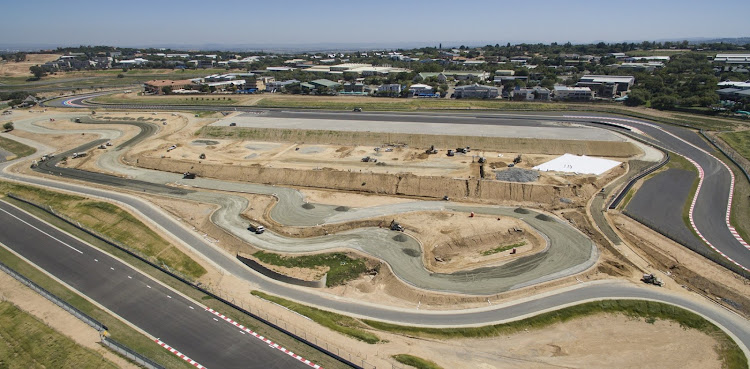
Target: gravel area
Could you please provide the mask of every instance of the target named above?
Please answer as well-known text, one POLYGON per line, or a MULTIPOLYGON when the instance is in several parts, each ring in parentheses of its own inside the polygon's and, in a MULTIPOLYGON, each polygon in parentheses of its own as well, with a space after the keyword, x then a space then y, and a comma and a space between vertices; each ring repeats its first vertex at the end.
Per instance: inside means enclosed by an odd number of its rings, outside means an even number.
POLYGON ((495 172, 496 179, 498 180, 510 182, 518 182, 522 183, 533 182, 537 181, 540 175, 537 171, 519 168, 507 168, 509 169, 500 170, 495 172))
POLYGON ((200 145, 204 145, 208 146, 220 144, 219 143, 218 141, 210 140, 195 140, 191 142, 192 145, 196 145, 196 146, 200 145))

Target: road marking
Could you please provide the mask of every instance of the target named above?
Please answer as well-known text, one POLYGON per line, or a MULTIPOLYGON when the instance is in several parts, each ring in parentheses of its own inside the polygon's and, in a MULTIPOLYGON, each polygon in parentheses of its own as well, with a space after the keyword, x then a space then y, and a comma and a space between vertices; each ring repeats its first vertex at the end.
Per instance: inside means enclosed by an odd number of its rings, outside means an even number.
POLYGON ((112 267, 109 268, 113 271, 116 270, 112 267))
POLYGON ((172 299, 172 297, 168 295, 166 296, 170 299, 172 299))
POLYGON ((128 276, 129 279, 132 279, 132 276, 128 276))
POLYGON ((194 310, 194 307, 190 306, 189 307, 189 308, 194 310))
POLYGON ((237 327, 243 331, 250 334, 266 343, 269 347, 277 349, 292 357, 301 362, 311 367, 316 369, 320 369, 320 366, 310 361, 275 343, 268 338, 264 337, 233 320, 210 308, 206 308, 206 310, 219 317, 225 321, 237 327))
POLYGON ((240 330, 239 332, 244 335, 246 335, 246 333, 244 331, 240 330))
POLYGON ((214 318, 212 319, 218 322, 218 319, 214 318))
POLYGON ((151 289, 152 287, 150 285, 146 285, 147 288, 151 289))
POLYGON ((23 223, 36 230, 54 240, 81 254, 83 254, 83 252, 68 244, 58 239, 44 231, 25 221, 7 211, 3 209, 0 209, 3 212, 18 220, 23 223))
POLYGON ((95 262, 99 262, 98 259, 94 259, 95 262))
POLYGON ((159 339, 158 338, 154 340, 158 344, 168 350, 172 353, 181 358, 190 364, 200 369, 207 369, 207 368, 193 360, 165 343, 159 339))

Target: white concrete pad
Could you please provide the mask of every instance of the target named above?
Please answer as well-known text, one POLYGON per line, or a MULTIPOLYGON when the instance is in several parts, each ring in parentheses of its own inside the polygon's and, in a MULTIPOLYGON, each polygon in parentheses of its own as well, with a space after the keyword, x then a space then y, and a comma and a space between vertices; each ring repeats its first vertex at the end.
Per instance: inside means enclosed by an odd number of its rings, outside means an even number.
POLYGON ((583 155, 580 156, 567 153, 559 157, 535 167, 533 169, 541 171, 554 171, 571 173, 600 175, 620 164, 622 162, 600 158, 590 157, 583 155))

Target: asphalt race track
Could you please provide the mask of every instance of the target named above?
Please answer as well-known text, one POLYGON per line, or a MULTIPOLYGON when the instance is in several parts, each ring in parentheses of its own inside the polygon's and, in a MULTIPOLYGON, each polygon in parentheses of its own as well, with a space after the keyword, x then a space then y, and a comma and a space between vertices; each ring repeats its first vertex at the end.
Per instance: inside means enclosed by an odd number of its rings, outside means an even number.
POLYGON ((94 247, 90 246, 10 205, 0 201, 0 244, 4 245, 75 289, 139 328, 187 355, 192 359, 209 368, 309 368, 309 366, 274 348, 257 338, 245 333, 227 322, 217 319, 202 306, 153 280, 94 247))
POLYGON ((670 235, 683 244, 689 244, 695 247, 703 247, 702 242, 696 238, 684 222, 682 216, 685 202, 681 201, 688 196, 696 176, 693 172, 677 169, 670 169, 656 175, 644 183, 627 205, 627 211, 641 221, 646 222, 663 232, 670 235))

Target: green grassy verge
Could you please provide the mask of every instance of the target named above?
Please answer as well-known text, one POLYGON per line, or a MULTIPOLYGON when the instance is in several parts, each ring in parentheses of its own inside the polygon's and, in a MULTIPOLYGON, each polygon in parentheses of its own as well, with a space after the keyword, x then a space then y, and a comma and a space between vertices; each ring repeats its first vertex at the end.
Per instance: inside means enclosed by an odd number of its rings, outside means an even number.
POLYGON ((0 137, 0 148, 12 153, 18 157, 23 157, 34 154, 37 150, 27 145, 18 142, 14 140, 3 137, 0 137))
POLYGON ((357 278, 368 269, 362 259, 354 259, 342 253, 331 253, 297 256, 285 256, 273 253, 262 251, 258 251, 252 255, 264 263, 278 266, 289 267, 296 267, 312 269, 323 267, 328 267, 326 285, 329 287, 340 285, 357 278))
POLYGON ((107 326, 110 337, 162 365, 169 368, 181 368, 185 369, 193 367, 161 347, 150 339, 105 311, 100 309, 81 296, 75 293, 2 247, 0 247, 0 261, 73 306, 107 326))
POLYGON ((737 132, 727 132, 719 134, 720 137, 736 151, 746 159, 750 160, 750 131, 741 131, 737 132))
POLYGON ((109 361, 96 351, 82 346, 71 339, 54 330, 35 317, 21 310, 9 302, 0 302, 0 359, 0 367, 7 368, 118 368, 115 364, 109 361))
POLYGON ((585 303, 542 314, 516 321, 479 327, 453 328, 430 328, 403 326, 368 320, 363 320, 366 324, 374 328, 388 332, 412 336, 445 339, 494 337, 511 334, 528 329, 541 329, 556 324, 591 315, 604 313, 613 314, 620 314, 633 318, 643 319, 647 322, 653 322, 657 320, 666 320, 675 322, 685 329, 695 329, 716 339, 718 343, 716 350, 719 354, 725 368, 748 368, 748 363, 743 351, 726 333, 712 323, 700 316, 684 309, 674 306, 657 302, 637 300, 605 300, 585 303))
MULTIPOLYGON (((60 229, 120 259, 151 277, 195 300, 237 321, 241 324, 264 336, 269 337, 280 345, 325 368, 347 368, 349 367, 332 358, 282 333, 260 321, 250 317, 239 311, 185 284, 144 262, 98 239, 35 207, 9 198, 3 199, 21 208, 60 229)), ((131 343, 122 331, 121 327, 130 328, 122 323, 118 326, 108 320, 89 314, 108 326, 113 334, 113 338, 127 345, 140 353, 161 363, 165 360, 156 360, 151 351, 143 351, 141 345, 151 344, 150 338, 141 344, 131 343)), ((165 358, 177 360, 179 365, 169 365, 168 368, 194 368, 186 364, 178 358, 157 345, 158 350, 153 353, 166 353, 165 358)), ((27 276, 30 276, 5 261, 0 253, 0 260, 27 276)), ((66 299, 70 303, 85 312, 80 306, 66 299)), ((47 286, 32 278, 37 283, 47 289, 47 286)), ((32 267, 35 272, 39 271, 32 267)), ((142 346, 147 348, 151 346, 142 346)))
POLYGON ((392 355, 395 360, 403 364, 411 366, 418 369, 442 369, 442 367, 431 361, 417 357, 412 355, 404 354, 392 355))
POLYGON ((180 250, 160 236, 131 214, 120 208, 110 203, 86 199, 81 197, 54 192, 35 187, 0 181, 0 193, 12 193, 35 203, 50 206, 56 211, 109 238, 127 247, 154 262, 165 265, 174 270, 192 279, 197 279, 207 272, 203 267, 180 250))
POLYGON ((526 244, 525 240, 522 242, 516 243, 511 245, 503 246, 502 246, 481 252, 482 256, 487 256, 498 253, 513 249, 513 248, 520 247, 526 244))
POLYGON ((370 344, 374 344, 380 341, 379 337, 365 330, 366 326, 361 322, 354 318, 311 307, 258 291, 252 291, 251 293, 256 296, 283 306, 291 310, 307 317, 319 324, 332 330, 370 344))

